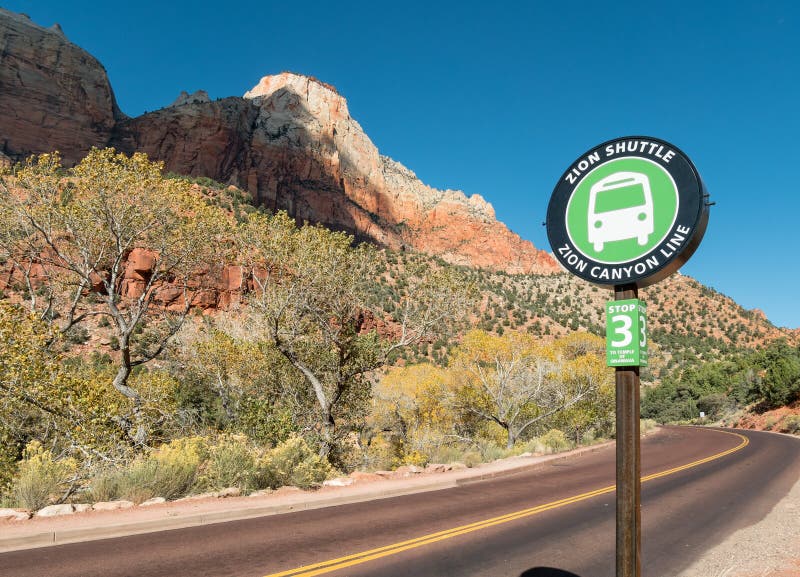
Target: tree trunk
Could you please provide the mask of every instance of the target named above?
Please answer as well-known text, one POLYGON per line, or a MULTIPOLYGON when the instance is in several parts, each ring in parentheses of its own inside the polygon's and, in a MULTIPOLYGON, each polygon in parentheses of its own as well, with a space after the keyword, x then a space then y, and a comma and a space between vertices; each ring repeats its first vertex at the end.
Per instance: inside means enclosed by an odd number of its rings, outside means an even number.
POLYGON ((511 427, 507 427, 507 443, 506 448, 510 450, 514 447, 517 439, 511 427))
POLYGON ((127 398, 132 400, 134 405, 133 412, 133 418, 124 432, 133 442, 137 446, 144 446, 147 441, 147 432, 142 422, 141 403, 141 398, 138 392, 126 384, 129 378, 132 370, 130 359, 130 349, 125 338, 125 348, 121 349, 121 363, 115 376, 112 382, 113 387, 127 398))
POLYGON ((322 436, 319 453, 320 457, 328 459, 334 444, 335 436, 335 421, 331 413, 330 408, 325 411, 322 421, 322 436))

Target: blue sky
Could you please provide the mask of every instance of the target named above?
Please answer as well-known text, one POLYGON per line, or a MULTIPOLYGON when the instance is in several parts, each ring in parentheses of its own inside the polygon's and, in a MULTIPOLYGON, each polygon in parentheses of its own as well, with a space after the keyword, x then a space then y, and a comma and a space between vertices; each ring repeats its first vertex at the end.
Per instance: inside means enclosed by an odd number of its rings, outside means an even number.
POLYGON ((105 2, 37 0, 1 2, 5 9, 27 13, 43 27, 59 22, 68 37, 100 60, 106 67, 122 111, 132 116, 170 104, 181 90, 206 89, 212 98, 243 94, 263 76, 289 70, 314 76, 337 87, 347 99, 351 113, 382 152, 410 167, 428 185, 481 194, 494 205, 498 218, 540 248, 549 249, 543 222, 550 193, 563 170, 586 149, 614 137, 639 134, 662 138, 678 146, 695 162, 715 202, 705 240, 682 271, 738 301, 745 308, 761 308, 777 326, 800 327, 800 191, 795 178, 800 157, 800 5, 794 1, 547 2, 267 2, 105 2))

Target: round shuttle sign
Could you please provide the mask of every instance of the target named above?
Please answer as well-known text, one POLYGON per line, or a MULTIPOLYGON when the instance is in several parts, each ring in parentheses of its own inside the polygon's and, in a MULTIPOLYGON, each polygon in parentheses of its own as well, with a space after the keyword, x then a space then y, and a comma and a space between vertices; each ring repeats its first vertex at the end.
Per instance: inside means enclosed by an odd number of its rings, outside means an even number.
POLYGON ((546 222, 548 237, 555 256, 568 271, 594 284, 648 286, 673 273, 689 259, 701 241, 708 222, 708 195, 694 165, 677 147, 659 139, 647 137, 626 137, 604 143, 592 149, 575 161, 563 175, 554 190, 549 204, 546 222))

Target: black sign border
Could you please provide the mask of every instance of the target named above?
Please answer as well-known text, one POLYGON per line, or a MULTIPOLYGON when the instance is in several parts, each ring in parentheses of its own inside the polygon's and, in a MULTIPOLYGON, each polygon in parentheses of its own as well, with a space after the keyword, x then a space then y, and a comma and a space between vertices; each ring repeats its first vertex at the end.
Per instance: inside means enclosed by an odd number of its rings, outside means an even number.
POLYGON ((709 215, 708 193, 697 169, 685 153, 673 144, 658 138, 645 136, 627 136, 612 139, 592 148, 579 157, 564 171, 552 193, 548 207, 546 223, 548 239, 554 256, 567 271, 593 284, 604 286, 615 286, 634 283, 640 289, 662 280, 677 271, 694 254, 706 231, 709 215), (567 206, 574 191, 589 171, 583 171, 574 184, 568 182, 567 177, 584 160, 596 152, 603 159, 606 147, 635 140, 656 144, 676 153, 667 163, 661 158, 638 152, 621 152, 601 161, 597 166, 618 158, 642 158, 655 162, 669 173, 675 182, 679 197, 679 208, 675 221, 664 240, 644 255, 628 262, 611 265, 594 260, 586 256, 574 246, 567 232, 565 219, 567 206), (688 224, 691 228, 690 235, 677 251, 658 265, 640 274, 635 274, 622 280, 599 279, 589 273, 596 266, 603 268, 628 266, 645 260, 651 255, 660 255, 659 250, 664 248, 679 226, 688 224), (584 271, 574 268, 558 250, 566 245, 587 264, 584 271))

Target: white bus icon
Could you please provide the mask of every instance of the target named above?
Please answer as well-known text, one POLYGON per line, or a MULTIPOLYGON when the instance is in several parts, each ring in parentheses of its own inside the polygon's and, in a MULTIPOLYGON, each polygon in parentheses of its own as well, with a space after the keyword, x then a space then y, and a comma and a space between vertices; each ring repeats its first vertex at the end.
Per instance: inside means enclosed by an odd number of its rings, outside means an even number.
POLYGON ((588 240, 593 244, 595 252, 602 252, 606 242, 636 238, 639 245, 643 247, 648 241, 648 237, 654 230, 652 194, 648 177, 640 173, 623 171, 611 174, 594 184, 590 190, 588 218, 588 240))

